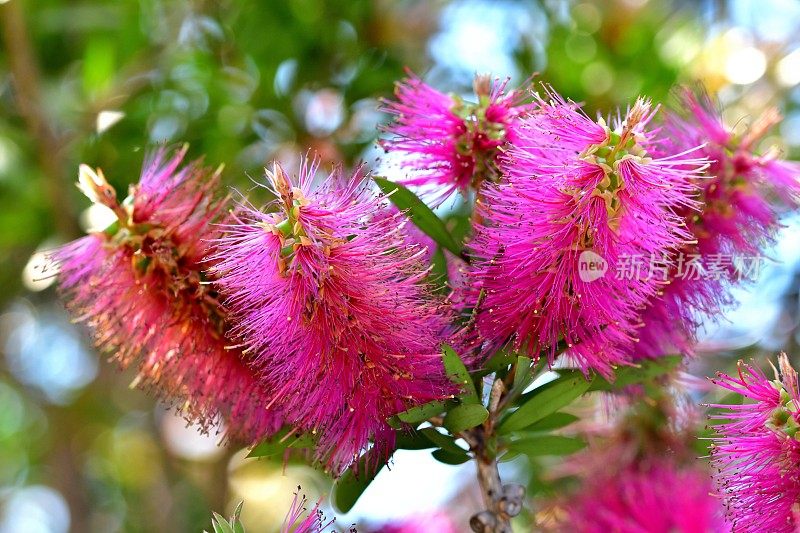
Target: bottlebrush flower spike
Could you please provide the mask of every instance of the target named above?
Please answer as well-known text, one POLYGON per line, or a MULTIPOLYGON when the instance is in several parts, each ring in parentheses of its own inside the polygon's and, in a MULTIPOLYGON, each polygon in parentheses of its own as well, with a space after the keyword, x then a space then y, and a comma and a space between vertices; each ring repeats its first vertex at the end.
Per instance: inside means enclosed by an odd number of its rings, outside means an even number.
POLYGON ((643 317, 646 327, 642 329, 640 351, 643 355, 655 356, 677 350, 691 353, 695 334, 704 317, 715 317, 734 302, 730 289, 733 284, 746 281, 757 273, 763 248, 772 242, 778 229, 780 210, 800 206, 800 164, 782 160, 774 148, 760 155, 755 145, 782 119, 776 110, 770 109, 754 122, 744 135, 737 135, 727 127, 707 96, 698 96, 685 89, 681 102, 684 114, 671 113, 666 124, 667 142, 664 148, 675 153, 702 143, 699 153, 712 163, 699 181, 701 208, 700 212, 684 209, 679 211, 694 239, 680 250, 681 260, 674 265, 670 275, 671 283, 664 288, 663 297, 653 303, 643 317))
POLYGON ((565 515, 559 531, 583 533, 603 533, 611 531, 623 533, 718 533, 730 529, 725 527, 720 501, 710 494, 713 488, 708 474, 701 469, 689 467, 680 467, 666 458, 643 465, 629 467, 621 471, 608 472, 585 481, 579 493, 571 498, 564 507, 565 515))
POLYGON ((319 187, 311 187, 318 163, 303 162, 296 184, 291 183, 277 163, 267 175, 268 185, 277 198, 266 213, 243 204, 236 215, 238 223, 228 226, 224 236, 216 240, 214 273, 236 325, 231 334, 243 346, 274 391, 274 401, 285 404, 289 423, 318 437, 317 458, 338 474, 372 444, 371 458, 385 459, 393 448, 394 431, 386 424, 387 418, 412 406, 443 397, 452 392, 445 377, 439 347, 447 322, 440 303, 432 298, 423 282, 426 272, 419 259, 426 251, 407 245, 399 218, 374 216, 385 207, 383 199, 371 195, 360 170, 347 179, 337 169, 319 187))
POLYGON ((561 343, 575 363, 587 373, 591 368, 608 376, 616 365, 630 363, 641 311, 663 282, 632 263, 635 258, 667 257, 691 238, 674 209, 685 206, 692 207, 693 179, 707 162, 684 152, 655 159, 648 154, 659 141, 646 127, 656 111, 642 98, 611 129, 601 118, 594 122, 577 108, 547 87, 545 97, 537 96, 537 109, 518 125, 515 142, 502 162, 506 178, 495 186, 484 189, 477 208, 480 218, 472 245, 474 283, 469 289, 475 319, 470 344, 479 351, 498 346, 511 339, 517 348, 525 349, 536 358, 543 349, 552 364, 561 343))
POLYGON ((491 80, 489 76, 482 75, 476 76, 473 86, 478 103, 470 103, 455 95, 444 94, 424 83, 420 78, 409 72, 409 77, 395 86, 396 101, 385 101, 383 110, 393 116, 396 120, 385 130, 392 136, 381 141, 381 146, 388 152, 395 152, 403 156, 401 166, 410 171, 410 177, 403 183, 422 187, 424 192, 429 194, 434 202, 439 203, 458 190, 465 192, 471 187, 477 189, 484 180, 496 180, 499 176, 497 160, 502 148, 514 139, 512 125, 532 107, 524 102, 524 90, 506 90, 508 81, 491 80))
POLYGON ((717 433, 712 450, 712 463, 717 471, 715 478, 718 489, 725 501, 728 518, 736 532, 748 533, 765 531, 791 533, 800 528, 800 435, 800 393, 797 374, 784 353, 779 358, 779 370, 775 370, 775 379, 771 380, 758 369, 740 362, 738 376, 719 375, 714 383, 753 402, 740 405, 711 405, 723 413, 711 416, 724 422, 714 427, 717 433))
POLYGON ((265 387, 242 362, 240 351, 226 348, 224 334, 227 327, 224 314, 219 308, 215 291, 206 283, 201 263, 206 241, 216 235, 218 228, 212 224, 223 207, 223 201, 212 196, 220 177, 194 162, 179 169, 186 148, 171 156, 163 149, 156 151, 145 163, 139 184, 131 187, 129 199, 121 204, 100 171, 81 166, 80 185, 90 198, 109 207, 117 214, 118 220, 104 232, 93 233, 70 243, 53 252, 52 257, 59 267, 58 279, 60 291, 75 319, 88 325, 96 347, 107 352, 123 367, 136 366, 139 372, 134 383, 153 390, 162 399, 174 403, 187 418, 208 430, 221 416, 226 423, 228 436, 249 443, 275 431, 280 423, 276 415, 266 410, 265 387))

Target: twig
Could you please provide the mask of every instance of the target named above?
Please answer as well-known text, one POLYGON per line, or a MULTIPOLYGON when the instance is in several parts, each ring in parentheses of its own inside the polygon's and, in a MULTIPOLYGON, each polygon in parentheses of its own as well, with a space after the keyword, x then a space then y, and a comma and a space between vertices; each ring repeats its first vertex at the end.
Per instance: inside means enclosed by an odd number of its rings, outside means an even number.
POLYGON ((69 209, 69 196, 63 174, 65 166, 62 159, 61 144, 49 124, 42 107, 41 87, 40 76, 24 18, 22 0, 14 0, 0 6, 0 21, 3 31, 3 41, 6 49, 15 89, 15 98, 19 111, 25 122, 30 135, 35 142, 39 164, 45 176, 45 192, 51 205, 56 230, 63 236, 72 236, 78 232, 77 224, 69 209))

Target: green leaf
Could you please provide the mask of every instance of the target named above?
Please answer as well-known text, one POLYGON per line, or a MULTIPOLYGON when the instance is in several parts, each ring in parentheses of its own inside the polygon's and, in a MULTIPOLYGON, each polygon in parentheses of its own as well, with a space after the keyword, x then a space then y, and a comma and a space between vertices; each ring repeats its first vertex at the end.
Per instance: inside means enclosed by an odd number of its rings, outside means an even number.
POLYGON ((113 39, 95 36, 86 44, 82 65, 82 74, 84 90, 88 95, 95 95, 104 91, 112 82, 117 71, 115 53, 118 48, 113 39))
POLYGON ((383 463, 377 468, 367 468, 367 465, 372 463, 371 458, 372 450, 364 454, 359 461, 358 468, 359 473, 358 478, 354 473, 354 468, 352 467, 345 472, 334 484, 333 489, 332 500, 337 510, 343 513, 349 512, 383 467, 383 463))
POLYGON ((417 450, 433 448, 437 447, 424 433, 417 431, 413 431, 409 432, 399 432, 396 436, 396 446, 398 449, 417 450))
POLYGON ((530 432, 550 431, 564 427, 580 419, 577 416, 567 413, 556 412, 551 414, 532 424, 521 429, 530 432))
POLYGON ((470 456, 464 452, 460 453, 460 454, 441 449, 437 449, 432 452, 432 456, 440 462, 445 464, 456 465, 462 464, 470 460, 470 456))
POLYGON ((436 400, 422 405, 411 408, 396 415, 401 421, 410 424, 418 424, 432 417, 440 414, 445 410, 446 406, 445 402, 436 400))
POLYGON ((226 519, 217 513, 213 512, 214 520, 213 518, 212 524, 214 528, 216 533, 235 533, 233 527, 228 523, 226 519))
POLYGON ((402 185, 394 183, 384 178, 375 177, 374 180, 382 191, 395 206, 406 214, 418 228, 432 238, 441 246, 459 257, 462 253, 462 247, 451 236, 444 223, 427 205, 408 189, 402 185))
POLYGON ((428 276, 428 278, 437 292, 442 293, 449 291, 449 285, 447 259, 441 246, 438 246, 431 260, 431 270, 428 276))
POLYGON ((507 443, 506 446, 508 450, 521 453, 530 456, 559 456, 572 454, 584 448, 586 444, 583 440, 575 437, 571 437, 552 435, 544 435, 540 436, 515 440, 507 443))
POLYGON ((244 527, 240 519, 242 509, 244 501, 243 500, 238 503, 230 520, 230 522, 233 526, 234 530, 234 533, 245 533, 244 527))
POLYGON ((455 454, 464 453, 466 451, 456 443, 453 436, 441 433, 432 427, 421 429, 420 432, 438 447, 455 454))
POLYGON ((443 345, 442 350, 444 368, 447 376, 453 382, 461 386, 463 390, 462 400, 466 403, 480 403, 477 393, 471 379, 470 375, 458 354, 449 345, 443 345))
POLYGON ((313 447, 314 441, 310 435, 290 435, 291 429, 287 428, 283 428, 273 436, 255 446, 247 455, 248 458, 259 457, 268 457, 278 455, 288 448, 292 448, 296 449, 313 447))
POLYGON ((589 389, 591 382, 586 380, 581 372, 573 371, 568 371, 554 380, 525 394, 521 398, 521 404, 518 409, 505 417, 501 422, 498 428, 498 434, 507 434, 529 426, 541 420, 547 416, 567 406, 589 389))
POLYGON ((514 378, 513 389, 524 389, 529 383, 529 379, 531 376, 531 371, 532 359, 526 356, 518 356, 516 364, 516 371, 514 378))
POLYGON ((477 426, 483 423, 489 417, 489 411, 481 404, 477 403, 475 404, 463 404, 455 407, 446 413, 444 420, 444 427, 448 429, 451 433, 456 434, 460 432, 477 426))
POLYGON ((596 376, 590 389, 592 391, 607 391, 618 390, 627 386, 652 380, 671 371, 677 367, 682 360, 681 356, 667 356, 652 360, 648 360, 634 366, 621 366, 615 371, 615 375, 613 383, 608 381, 600 376, 596 376))
POLYGON ((496 352, 489 360, 485 362, 481 368, 470 372, 473 377, 481 377, 506 368, 517 360, 517 355, 504 349, 503 349, 496 352))
POLYGON ((499 458, 497 460, 498 463, 503 463, 511 461, 522 455, 520 452, 516 451, 510 451, 510 450, 505 453, 499 458))

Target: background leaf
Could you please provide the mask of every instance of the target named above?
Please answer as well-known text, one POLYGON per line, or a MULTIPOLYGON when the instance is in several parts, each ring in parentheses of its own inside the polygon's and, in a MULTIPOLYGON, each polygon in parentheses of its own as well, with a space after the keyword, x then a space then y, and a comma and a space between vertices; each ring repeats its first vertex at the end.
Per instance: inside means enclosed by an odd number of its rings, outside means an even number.
POLYGON ((453 239, 442 220, 421 200, 412 192, 404 186, 376 176, 374 180, 381 190, 395 206, 406 214, 417 227, 433 239, 441 246, 457 256, 462 254, 462 246, 453 239))
POLYGON ((444 419, 444 425, 451 433, 456 434, 460 432, 477 426, 486 421, 489 416, 488 410, 482 404, 462 404, 448 411, 444 419))
POLYGON ((586 380, 581 372, 569 372, 542 386, 537 388, 521 397, 520 406, 509 415, 502 420, 498 429, 499 434, 505 434, 522 429, 567 406, 589 389, 591 382, 586 380))

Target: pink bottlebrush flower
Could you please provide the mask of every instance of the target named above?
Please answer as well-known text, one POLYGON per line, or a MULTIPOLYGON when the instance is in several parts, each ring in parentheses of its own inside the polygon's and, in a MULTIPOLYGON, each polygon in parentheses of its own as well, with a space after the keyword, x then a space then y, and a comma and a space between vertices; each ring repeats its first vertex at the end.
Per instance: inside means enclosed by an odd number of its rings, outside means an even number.
POLYGON ((457 190, 466 191, 471 187, 478 188, 484 180, 496 180, 499 176, 497 159, 503 147, 509 142, 513 142, 513 125, 532 107, 524 102, 524 92, 519 90, 506 91, 507 81, 492 80, 487 76, 475 76, 474 91, 479 103, 470 103, 455 95, 444 94, 426 84, 418 77, 410 73, 408 79, 398 84, 395 91, 397 100, 384 102, 384 111, 394 116, 395 120, 386 130, 392 137, 381 141, 381 146, 389 152, 396 152, 404 156, 402 167, 410 170, 410 176, 403 183, 423 187, 437 204, 457 190))
POLYGON ((55 250, 52 256, 59 268, 58 279, 60 291, 75 319, 88 325, 96 347, 107 352, 123 367, 134 365, 138 370, 136 384, 151 389, 162 399, 174 403, 186 417, 206 430, 222 418, 226 424, 228 437, 251 443, 275 431, 281 422, 276 414, 266 410, 267 399, 265 387, 244 364, 240 350, 227 348, 224 335, 227 325, 213 288, 206 283, 201 264, 205 241, 215 236, 219 230, 213 224, 223 206, 223 201, 212 197, 219 178, 194 162, 178 170, 186 148, 169 157, 163 148, 146 160, 139 185, 132 185, 130 202, 118 203, 114 192, 101 173, 81 166, 81 186, 90 197, 115 211, 119 220, 103 232, 93 233, 55 250))
MULTIPOLYGON (((298 485, 298 492, 294 493, 294 497, 280 530, 280 533, 324 533, 324 531, 335 523, 335 519, 326 520, 323 512, 319 509, 321 500, 317 502, 310 512, 306 509, 307 499, 305 495, 299 496, 300 487, 298 485)), ((354 533, 355 529, 349 530, 354 533)))
POLYGON ((677 466, 665 458, 619 471, 605 470, 604 474, 586 480, 579 493, 571 498, 564 505, 565 516, 559 530, 580 533, 603 533, 611 531, 622 533, 721 533, 730 529, 725 525, 721 505, 718 499, 710 494, 713 489, 709 475, 703 469, 677 466))
POLYGON ((393 522, 388 523, 376 529, 372 530, 372 533, 455 533, 459 530, 447 514, 440 512, 435 512, 411 517, 393 522))
POLYGON ((664 281, 647 270, 651 257, 668 261, 670 255, 690 238, 674 209, 693 206, 694 178, 706 164, 704 159, 683 153, 651 158, 650 151, 660 140, 645 129, 656 111, 642 98, 611 129, 601 118, 594 122, 575 105, 546 88, 548 98, 537 97, 538 108, 517 127, 517 139, 502 162, 506 178, 496 185, 484 189, 478 204, 479 220, 471 247, 473 285, 469 288, 474 316, 469 342, 479 351, 498 347, 509 340, 535 357, 544 349, 551 363, 562 346, 580 368, 610 375, 615 365, 630 363, 639 325, 639 314, 664 281))
POLYGON ((769 110, 740 137, 724 124, 708 97, 698 97, 686 89, 681 102, 686 114, 670 114, 665 127, 668 140, 664 148, 673 151, 682 151, 702 143, 699 153, 711 162, 703 177, 699 179, 701 208, 699 212, 687 209, 680 210, 694 239, 680 250, 681 260, 673 266, 670 276, 672 282, 663 289, 663 295, 644 314, 639 353, 650 357, 673 351, 691 353, 696 331, 704 317, 714 317, 734 302, 730 289, 733 284, 748 280, 747 269, 758 262, 764 246, 772 242, 779 225, 780 210, 800 206, 800 164, 782 160, 774 149, 759 155, 756 145, 781 118, 775 109, 769 110), (695 266, 698 259, 714 266, 698 271, 695 266))
POLYGON ((715 481, 721 495, 724 499, 729 521, 736 532, 751 533, 764 531, 790 533, 800 529, 800 441, 800 392, 797 375, 785 354, 779 356, 780 374, 775 370, 775 379, 771 380, 760 370, 740 362, 738 378, 722 374, 713 382, 721 387, 741 395, 752 402, 741 405, 711 405, 723 413, 711 416, 724 422, 714 427, 718 434, 712 448, 712 463, 716 470, 715 481))
POLYGON ((384 207, 381 199, 371 195, 360 170, 346 180, 338 169, 318 187, 311 187, 318 165, 303 163, 296 185, 291 184, 279 165, 266 175, 277 198, 265 213, 244 204, 236 215, 237 223, 227 226, 225 235, 217 240, 214 271, 236 325, 232 331, 274 391, 274 401, 284 403, 291 424, 318 437, 317 457, 338 474, 372 444, 371 457, 383 460, 392 451, 394 433, 385 420, 410 407, 451 394, 438 349, 448 323, 441 303, 432 298, 423 282, 427 272, 419 260, 424 251, 408 245, 399 218, 374 216, 384 207))

